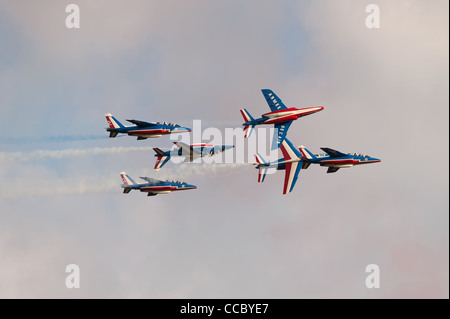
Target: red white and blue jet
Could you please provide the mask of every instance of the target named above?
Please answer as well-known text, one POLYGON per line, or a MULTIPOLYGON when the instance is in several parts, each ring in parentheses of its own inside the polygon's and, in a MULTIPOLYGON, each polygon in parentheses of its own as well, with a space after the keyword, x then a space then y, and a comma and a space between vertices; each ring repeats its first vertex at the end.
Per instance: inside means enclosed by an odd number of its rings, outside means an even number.
POLYGON ((277 142, 276 146, 279 147, 283 143, 289 128, 293 121, 301 117, 318 112, 324 109, 324 107, 311 107, 298 109, 294 107, 287 108, 282 101, 272 90, 266 89, 261 89, 262 92, 270 108, 271 112, 263 114, 261 118, 254 119, 246 109, 241 109, 240 111, 244 119, 245 123, 243 123, 246 138, 250 136, 253 130, 256 125, 270 124, 274 124, 276 138, 277 142))
POLYGON ((191 162, 196 159, 207 156, 212 156, 218 154, 227 150, 236 147, 233 145, 211 145, 203 143, 192 144, 190 145, 180 142, 173 142, 178 148, 172 150, 164 151, 158 148, 153 148, 156 153, 157 160, 154 167, 155 171, 157 171, 161 168, 174 156, 185 157, 184 162, 191 162))
POLYGON ((314 154, 307 149, 303 145, 299 147, 299 149, 302 156, 301 157, 302 161, 306 164, 318 164, 321 166, 328 167, 327 173, 333 173, 337 171, 341 168, 346 168, 364 164, 376 163, 381 162, 381 160, 370 156, 365 154, 352 153, 343 153, 339 151, 328 148, 321 148, 326 154, 314 154))
POLYGON ((269 168, 275 168, 278 170, 285 170, 285 179, 284 183, 283 194, 290 193, 293 189, 298 178, 298 175, 301 169, 307 169, 312 164, 319 164, 322 166, 329 167, 327 173, 333 173, 342 168, 351 167, 357 165, 381 162, 381 160, 367 155, 355 154, 347 154, 328 148, 321 148, 327 153, 320 155, 314 155, 302 145, 298 150, 294 147, 290 141, 286 138, 283 142, 280 148, 284 157, 274 162, 267 162, 258 154, 255 155, 257 163, 255 168, 259 169, 258 182, 263 182, 269 168))
POLYGON ((129 126, 125 126, 109 113, 108 112, 105 116, 109 126, 106 130, 110 133, 109 137, 112 138, 116 137, 119 133, 123 134, 127 134, 130 136, 136 136, 138 140, 141 140, 149 138, 155 138, 160 137, 164 135, 175 133, 191 132, 191 129, 186 127, 182 127, 179 125, 166 122, 147 122, 136 120, 126 120, 134 125, 129 126))
POLYGON ((176 191, 195 189, 197 188, 197 186, 177 181, 164 181, 152 178, 146 177, 139 177, 147 182, 146 183, 138 184, 130 177, 124 172, 120 173, 123 183, 121 186, 124 190, 123 193, 128 193, 132 190, 138 190, 142 192, 146 192, 148 196, 154 196, 160 194, 167 194, 176 191))

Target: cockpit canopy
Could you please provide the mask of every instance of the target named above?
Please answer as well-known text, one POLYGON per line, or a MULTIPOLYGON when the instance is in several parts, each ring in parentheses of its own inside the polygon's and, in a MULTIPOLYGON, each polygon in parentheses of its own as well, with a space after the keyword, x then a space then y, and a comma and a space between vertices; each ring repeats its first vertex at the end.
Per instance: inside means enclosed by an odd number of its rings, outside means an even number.
POLYGON ((361 157, 370 157, 370 156, 366 154, 361 154, 355 153, 353 154, 349 153, 347 154, 361 157))
POLYGON ((188 184, 185 182, 173 180, 170 182, 174 183, 183 184, 188 184))
POLYGON ((171 126, 177 127, 181 127, 180 125, 173 123, 167 122, 163 121, 165 122, 156 122, 156 124, 166 125, 171 126))

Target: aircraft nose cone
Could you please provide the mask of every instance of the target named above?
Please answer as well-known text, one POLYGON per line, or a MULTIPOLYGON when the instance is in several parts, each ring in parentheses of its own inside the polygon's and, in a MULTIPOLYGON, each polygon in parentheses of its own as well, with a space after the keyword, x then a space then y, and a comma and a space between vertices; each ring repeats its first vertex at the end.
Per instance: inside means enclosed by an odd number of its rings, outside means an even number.
POLYGON ((174 131, 181 132, 190 132, 192 131, 191 128, 183 127, 178 127, 180 128, 175 128, 174 131))

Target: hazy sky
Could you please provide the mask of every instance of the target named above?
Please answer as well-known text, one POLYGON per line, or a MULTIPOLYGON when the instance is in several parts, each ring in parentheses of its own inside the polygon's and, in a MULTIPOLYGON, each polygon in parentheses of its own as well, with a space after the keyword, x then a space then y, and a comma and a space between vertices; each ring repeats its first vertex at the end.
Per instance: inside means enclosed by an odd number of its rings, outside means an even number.
POLYGON ((81 11, 81 29, 67 29, 65 7, 70 3, 58 0, 24 1, 0 1, 0 175, 3 181, 0 194, 0 297, 5 298, 132 298, 449 298, 449 184, 448 1, 362 1, 356 0, 288 1, 165 1, 75 0, 81 11), (119 119, 132 118, 148 121, 169 121, 192 127, 193 119, 201 119, 205 127, 232 128, 243 124, 239 109, 245 106, 255 117, 268 111, 261 89, 272 88, 289 107, 324 106, 324 111, 299 120, 291 126, 288 137, 296 145, 304 145, 316 153, 323 147, 368 154, 383 159, 381 163, 326 174, 326 169, 314 166, 302 172, 292 194, 282 195, 284 172, 269 176, 263 184, 257 184, 257 171, 250 165, 228 165, 168 164, 158 173, 152 172, 155 159, 151 147, 171 147, 170 137, 140 141, 130 137, 107 139, 105 113, 110 112, 119 119), (132 177, 177 178, 198 186, 197 190, 147 197, 139 192, 121 194, 119 172, 126 170, 132 177), (65 288, 65 266, 74 263, 81 268, 81 289, 65 288), (365 266, 374 263, 381 269, 381 289, 365 288, 365 266), (365 8, 370 2, 380 5, 381 29, 367 29, 365 8))

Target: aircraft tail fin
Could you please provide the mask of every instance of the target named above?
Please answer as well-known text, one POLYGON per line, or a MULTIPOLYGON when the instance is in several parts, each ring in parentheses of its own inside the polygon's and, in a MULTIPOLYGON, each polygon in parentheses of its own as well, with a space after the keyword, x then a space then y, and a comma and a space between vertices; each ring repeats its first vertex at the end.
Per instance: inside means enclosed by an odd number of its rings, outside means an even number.
POLYGON ((309 160, 316 159, 317 157, 311 152, 307 149, 306 150, 305 146, 301 145, 300 147, 299 145, 299 150, 302 156, 302 160, 308 161, 309 160))
POLYGON ((131 177, 130 178, 126 172, 121 172, 120 174, 124 185, 128 186, 131 185, 136 185, 136 183, 131 177))
POLYGON ((260 183, 264 182, 267 172, 269 168, 267 167, 261 167, 259 168, 258 177, 258 182, 260 183))
POLYGON ((155 171, 159 171, 159 169, 160 169, 169 161, 170 157, 171 156, 158 156, 154 168, 155 171))
MULTIPOLYGON (((253 121, 254 119, 246 109, 241 109, 240 111, 242 115, 245 122, 244 124, 248 122, 253 121)), ((247 138, 251 135, 255 126, 256 125, 245 125, 244 128, 245 136, 243 137, 247 138)))
POLYGON ((259 153, 256 153, 255 156, 256 161, 259 165, 263 164, 261 165, 268 165, 268 164, 259 153))
POLYGON ((246 138, 250 137, 254 129, 255 125, 246 125, 248 126, 244 126, 244 134, 245 132, 244 138, 246 138))
POLYGON ((246 109, 241 109, 240 111, 243 117, 245 122, 248 122, 254 120, 254 119, 246 109))
POLYGON ((267 172, 269 168, 269 163, 266 161, 264 159, 259 153, 256 153, 255 156, 256 161, 259 169, 258 172, 258 182, 260 183, 264 182, 267 172))
POLYGON ((112 114, 108 113, 104 115, 105 116, 109 126, 109 128, 115 129, 120 128, 124 128, 125 126, 118 121, 112 114))

